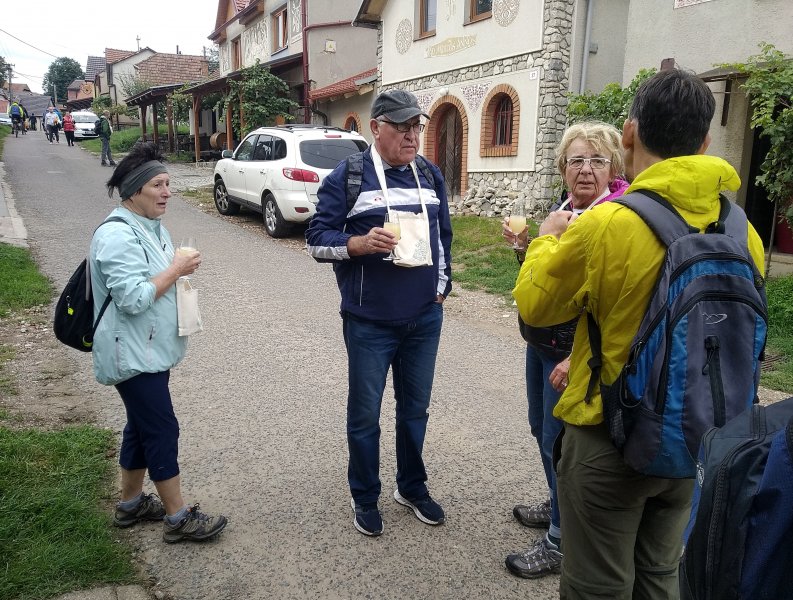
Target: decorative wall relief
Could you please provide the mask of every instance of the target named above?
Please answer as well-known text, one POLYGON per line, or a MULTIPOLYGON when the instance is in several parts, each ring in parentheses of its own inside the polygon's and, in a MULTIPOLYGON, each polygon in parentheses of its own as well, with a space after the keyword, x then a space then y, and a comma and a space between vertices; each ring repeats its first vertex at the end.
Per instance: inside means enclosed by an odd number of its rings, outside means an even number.
POLYGON ((398 25, 395 36, 395 43, 397 51, 401 54, 405 54, 409 49, 412 43, 413 33, 413 27, 411 21, 408 19, 403 19, 398 25))
POLYGON ((493 15, 498 25, 505 27, 509 26, 516 19, 520 4, 520 0, 494 0, 492 9, 493 11, 493 15))
POLYGON ((416 94, 418 104, 422 111, 423 112, 428 114, 429 109, 432 103, 433 97, 433 93, 423 93, 419 94, 416 94))
POLYGON ((486 96, 489 88, 488 84, 481 83, 463 86, 461 88, 462 94, 472 111, 476 111, 479 107, 486 96))
POLYGON ((456 10, 457 0, 445 0, 446 10, 446 20, 449 21, 455 16, 456 10))
POLYGON ((292 38, 300 37, 302 33, 301 4, 301 0, 290 0, 289 12, 291 27, 290 31, 292 38))
POLYGON ((710 0, 674 0, 674 9, 684 8, 690 6, 702 3, 712 1, 710 0))
POLYGON ((231 70, 230 65, 230 55, 229 42, 219 47, 219 70, 222 75, 228 74, 231 70))
POLYGON ((267 18, 261 18, 254 24, 245 29, 242 34, 242 46, 244 55, 242 62, 243 66, 252 66, 255 62, 257 58, 268 55, 268 39, 267 18))
POLYGON ((469 49, 476 45, 476 35, 463 36, 450 38, 429 47, 425 51, 425 57, 429 58, 441 56, 446 56, 469 49))

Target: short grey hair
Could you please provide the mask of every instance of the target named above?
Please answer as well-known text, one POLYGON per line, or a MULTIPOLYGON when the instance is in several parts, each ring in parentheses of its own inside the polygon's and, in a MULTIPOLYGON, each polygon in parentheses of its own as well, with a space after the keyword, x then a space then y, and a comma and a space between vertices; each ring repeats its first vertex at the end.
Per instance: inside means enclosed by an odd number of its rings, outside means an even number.
POLYGON ((564 177, 567 151, 572 142, 578 139, 583 140, 591 144, 595 151, 611 161, 611 176, 617 176, 623 173, 624 166, 623 151, 620 132, 612 125, 598 121, 583 121, 572 125, 566 129, 556 151, 556 165, 560 173, 564 177))

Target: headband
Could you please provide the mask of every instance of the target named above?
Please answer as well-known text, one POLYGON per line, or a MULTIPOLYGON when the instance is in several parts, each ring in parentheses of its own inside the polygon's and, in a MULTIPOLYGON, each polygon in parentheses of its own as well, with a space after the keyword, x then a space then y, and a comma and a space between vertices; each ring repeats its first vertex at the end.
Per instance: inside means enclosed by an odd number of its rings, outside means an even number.
POLYGON ((158 174, 167 173, 167 169, 160 161, 154 160, 150 160, 137 167, 127 174, 118 186, 119 193, 123 201, 130 198, 148 181, 158 174))

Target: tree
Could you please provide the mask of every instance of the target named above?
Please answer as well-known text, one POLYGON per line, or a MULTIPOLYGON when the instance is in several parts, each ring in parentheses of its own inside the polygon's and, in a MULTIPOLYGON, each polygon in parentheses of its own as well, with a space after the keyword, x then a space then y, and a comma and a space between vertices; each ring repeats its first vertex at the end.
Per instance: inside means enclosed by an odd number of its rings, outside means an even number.
POLYGON ((255 128, 273 124, 276 117, 281 116, 288 120, 294 118, 288 111, 298 107, 297 103, 287 97, 289 90, 288 84, 284 81, 271 73, 267 67, 261 66, 257 59, 256 64, 241 71, 241 79, 237 81, 230 81, 230 93, 224 97, 222 104, 227 116, 231 113, 233 130, 242 137, 255 128), (240 98, 243 112, 245 116, 245 128, 241 131, 239 114, 240 98))
POLYGON ((55 96, 56 102, 65 102, 67 98, 67 87, 76 79, 84 80, 84 73, 78 62, 68 57, 61 57, 51 63, 48 70, 43 79, 43 87, 45 92, 55 96))
POLYGON ((751 127, 760 129, 760 135, 769 139, 770 149, 761 166, 761 175, 755 180, 767 190, 769 200, 777 203, 778 210, 793 228, 793 62, 771 44, 763 42, 759 45, 760 53, 749 57, 746 63, 734 63, 720 66, 735 69, 747 77, 742 86, 747 93, 753 110, 750 122, 751 127))
POLYGON ((4 87, 7 80, 7 64, 4 57, 0 56, 0 88, 4 87))
POLYGON ((610 83, 605 86, 602 92, 595 94, 591 92, 570 95, 567 112, 569 124, 587 120, 598 120, 611 124, 621 131, 636 92, 641 84, 656 73, 656 69, 641 69, 627 87, 623 88, 617 83, 610 83))
POLYGON ((219 49, 217 45, 213 45, 213 46, 205 50, 205 56, 208 62, 208 69, 209 73, 219 70, 219 49))

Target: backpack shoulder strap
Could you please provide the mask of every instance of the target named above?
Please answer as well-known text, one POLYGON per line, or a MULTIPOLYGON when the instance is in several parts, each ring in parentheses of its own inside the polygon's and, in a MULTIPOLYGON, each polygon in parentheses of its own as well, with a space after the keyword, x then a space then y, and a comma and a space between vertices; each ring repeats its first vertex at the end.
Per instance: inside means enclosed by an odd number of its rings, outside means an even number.
POLYGON ((672 205, 658 193, 648 190, 638 190, 613 201, 628 207, 637 213, 662 243, 668 247, 677 239, 691 233, 696 233, 700 230, 689 225, 672 205))
POLYGON ((415 161, 418 168, 433 189, 435 188, 435 179, 431 169, 429 163, 426 158, 421 155, 417 154, 415 161))
POLYGON ((357 152, 348 156, 346 160, 346 169, 345 186, 347 205, 347 213, 351 210, 355 204, 360 193, 362 183, 364 159, 364 152, 357 152))
POLYGON ((735 239, 737 243, 743 247, 748 247, 748 219, 744 211, 738 206, 733 204, 722 194, 719 195, 721 206, 718 220, 708 225, 705 231, 707 233, 720 233, 725 234, 735 239))

